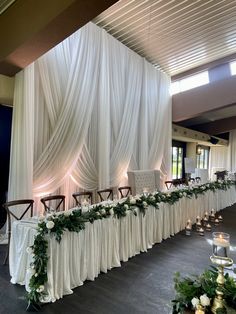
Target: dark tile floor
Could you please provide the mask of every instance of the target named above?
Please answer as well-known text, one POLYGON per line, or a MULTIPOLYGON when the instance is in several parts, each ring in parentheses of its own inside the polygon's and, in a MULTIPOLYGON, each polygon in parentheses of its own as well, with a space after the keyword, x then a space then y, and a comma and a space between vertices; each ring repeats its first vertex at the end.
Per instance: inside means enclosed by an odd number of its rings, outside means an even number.
MULTIPOLYGON (((41 312, 51 314, 72 314, 76 313, 85 314, 166 314, 171 313, 171 300, 174 296, 173 279, 173 275, 177 270, 184 274, 200 273, 210 265, 209 257, 211 253, 211 247, 207 240, 211 238, 211 233, 207 233, 203 238, 195 233, 190 237, 186 237, 182 231, 175 236, 156 245, 146 253, 143 253, 122 264, 122 267, 113 269, 106 274, 100 274, 98 278, 93 282, 87 282, 82 286, 74 289, 74 294, 65 297, 52 304, 44 305, 41 312)), ((11 284, 8 267, 0 264, 0 314, 16 314, 25 313, 26 304, 24 287, 11 284)), ((232 258, 236 261, 236 205, 222 211, 224 222, 215 230, 229 232, 231 236, 231 244, 235 249, 231 254, 232 258)), ((2 262, 5 248, 2 244, 0 247, 0 259, 2 262)))

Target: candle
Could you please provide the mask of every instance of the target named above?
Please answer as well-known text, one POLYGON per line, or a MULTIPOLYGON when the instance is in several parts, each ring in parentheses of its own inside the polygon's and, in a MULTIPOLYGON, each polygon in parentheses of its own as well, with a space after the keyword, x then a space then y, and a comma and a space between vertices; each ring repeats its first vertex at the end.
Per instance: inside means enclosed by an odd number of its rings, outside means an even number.
POLYGON ((201 305, 197 305, 195 312, 195 314, 205 314, 205 310, 204 309, 201 305))
POLYGON ((208 223, 206 226, 206 231, 211 231, 211 225, 208 223))
POLYGON ((205 229, 201 228, 199 230, 199 235, 203 236, 204 234, 204 230, 205 229))
POLYGON ((229 253, 230 242, 229 241, 230 237, 229 234, 221 232, 214 232, 213 235, 213 253, 215 256, 222 257, 228 257, 229 253))
POLYGON ((200 216, 197 216, 196 219, 196 221, 199 221, 201 219, 200 216))
POLYGON ((198 221, 196 224, 196 231, 199 232, 199 230, 202 226, 201 221, 198 221))
POLYGON ((205 216, 203 220, 204 224, 204 226, 206 226, 208 222, 208 217, 205 216))
POLYGON ((218 218, 221 223, 223 221, 223 217, 220 215, 219 214, 218 218))
POLYGON ((214 222, 216 227, 218 224, 219 226, 219 220, 216 218, 214 222))
POLYGON ((185 229, 187 237, 188 236, 192 235, 191 234, 191 232, 192 228, 191 225, 187 223, 186 229, 185 229))

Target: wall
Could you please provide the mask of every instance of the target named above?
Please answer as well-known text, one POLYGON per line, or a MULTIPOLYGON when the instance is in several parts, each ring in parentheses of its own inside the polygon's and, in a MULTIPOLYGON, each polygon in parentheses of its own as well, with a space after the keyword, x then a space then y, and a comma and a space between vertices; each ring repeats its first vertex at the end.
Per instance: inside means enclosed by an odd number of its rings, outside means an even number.
POLYGON ((6 76, 0 74, 0 103, 8 105, 12 105, 13 103, 14 84, 14 78, 6 76))

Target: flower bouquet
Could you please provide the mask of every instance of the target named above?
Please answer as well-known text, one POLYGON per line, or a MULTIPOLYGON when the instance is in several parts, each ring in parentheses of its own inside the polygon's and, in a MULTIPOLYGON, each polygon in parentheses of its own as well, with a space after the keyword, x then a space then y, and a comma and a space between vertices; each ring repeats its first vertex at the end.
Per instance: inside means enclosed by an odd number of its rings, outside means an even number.
MULTIPOLYGON (((216 279, 218 275, 217 269, 211 265, 211 268, 200 275, 194 275, 190 277, 181 277, 179 273, 176 273, 174 279, 176 294, 175 300, 172 300, 173 308, 172 314, 185 313, 186 310, 193 310, 197 312, 197 308, 200 311, 197 313, 211 313, 211 308, 214 299, 216 295, 215 291, 217 287, 216 279)), ((216 314, 236 313, 236 310, 231 310, 229 308, 236 309, 236 283, 235 280, 226 273, 225 275, 225 284, 223 289, 225 304, 228 310, 218 310, 216 314)))

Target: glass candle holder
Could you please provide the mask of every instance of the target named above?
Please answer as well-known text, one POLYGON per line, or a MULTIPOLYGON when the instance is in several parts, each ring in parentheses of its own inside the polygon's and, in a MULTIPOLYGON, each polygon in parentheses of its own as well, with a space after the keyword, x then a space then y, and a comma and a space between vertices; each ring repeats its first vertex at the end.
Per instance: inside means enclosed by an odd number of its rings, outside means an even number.
POLYGON ((215 226, 218 226, 219 224, 219 219, 217 217, 214 222, 215 226))
POLYGON ((229 257, 230 239, 230 235, 226 233, 222 232, 214 232, 213 235, 213 254, 214 256, 226 258, 229 257))
POLYGON ((196 230, 199 231, 199 230, 202 226, 201 221, 197 221, 196 226, 196 230))
POLYGON ((204 227, 205 226, 206 226, 208 222, 208 217, 206 215, 203 220, 204 227))
POLYGON ((202 236, 204 236, 204 229, 203 228, 199 228, 198 234, 202 236))
POLYGON ((186 236, 190 236, 191 235, 192 225, 191 224, 187 222, 186 229, 185 227, 185 232, 186 236))
POLYGON ((219 222, 222 222, 223 221, 223 217, 220 215, 218 216, 219 222))
POLYGON ((211 231, 211 229, 212 229, 210 224, 208 223, 206 226, 206 231, 211 231))

